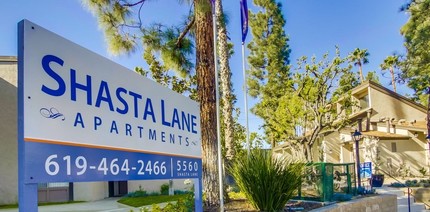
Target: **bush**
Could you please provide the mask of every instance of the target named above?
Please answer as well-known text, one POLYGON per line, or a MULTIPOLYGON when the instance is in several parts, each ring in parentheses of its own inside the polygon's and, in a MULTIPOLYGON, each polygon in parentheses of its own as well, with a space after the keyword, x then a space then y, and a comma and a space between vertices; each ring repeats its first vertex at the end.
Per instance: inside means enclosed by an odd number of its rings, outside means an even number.
POLYGON ((153 196, 157 196, 161 194, 158 192, 149 192, 149 193, 146 191, 140 186, 139 185, 139 190, 132 192, 131 192, 124 196, 127 197, 140 197, 153 196))
POLYGON ((139 186, 139 190, 132 192, 129 193, 125 196, 128 197, 141 197, 148 196, 147 192, 143 189, 141 185, 139 186))
POLYGON ((160 191, 161 195, 168 195, 169 193, 169 184, 167 183, 165 183, 161 185, 160 191))
POLYGON ((233 192, 228 192, 228 194, 229 198, 234 200, 241 199, 245 199, 246 197, 244 193, 242 192, 235 192, 231 191, 233 192))
POLYGON ((183 194, 195 193, 193 191, 181 190, 174 190, 174 195, 183 194))
POLYGON ((391 183, 391 187, 401 188, 406 186, 405 185, 401 183, 396 182, 392 182, 394 183, 391 183))
POLYGON ((253 150, 249 156, 247 157, 238 158, 229 169, 238 186, 252 205, 257 209, 261 211, 278 211, 283 210, 288 200, 291 199, 297 190, 301 183, 302 174, 304 170, 304 163, 301 163, 290 161, 283 157, 273 157, 271 151, 257 150, 253 150))

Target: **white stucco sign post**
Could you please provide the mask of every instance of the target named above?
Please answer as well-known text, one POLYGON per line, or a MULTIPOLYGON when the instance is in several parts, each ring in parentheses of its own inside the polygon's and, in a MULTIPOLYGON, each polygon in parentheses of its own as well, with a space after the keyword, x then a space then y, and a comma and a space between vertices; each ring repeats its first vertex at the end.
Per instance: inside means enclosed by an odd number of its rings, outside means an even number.
POLYGON ((65 39, 27 20, 19 22, 18 63, 18 115, 19 199, 20 211, 37 211, 37 183, 56 182, 109 181, 159 179, 196 178, 196 210, 201 212, 201 173, 202 169, 199 107, 197 103, 84 48, 65 39))

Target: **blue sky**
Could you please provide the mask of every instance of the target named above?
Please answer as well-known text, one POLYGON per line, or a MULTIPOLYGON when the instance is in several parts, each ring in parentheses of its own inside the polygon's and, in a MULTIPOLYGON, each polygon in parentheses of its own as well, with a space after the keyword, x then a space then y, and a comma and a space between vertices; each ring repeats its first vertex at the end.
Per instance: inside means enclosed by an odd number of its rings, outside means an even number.
MULTIPOLYGON (((404 13, 399 12, 399 8, 404 4, 406 0, 282 0, 284 17, 286 21, 285 30, 290 39, 289 44, 292 50, 290 60, 294 64, 296 59, 304 55, 309 56, 315 55, 319 56, 328 51, 334 53, 335 45, 339 46, 342 54, 345 55, 358 47, 368 49, 370 54, 369 63, 363 67, 365 73, 370 70, 380 72, 379 65, 385 57, 395 52, 404 53, 403 39, 399 31, 401 26, 406 23, 408 16, 404 13)), ((40 0, 36 1, 24 0, 15 0, 13 1, 0 1, 0 55, 17 55, 17 23, 23 19, 27 19, 80 45, 112 60, 130 69, 136 66, 144 66, 140 49, 134 54, 115 57, 108 54, 102 31, 98 28, 97 21, 88 10, 84 8, 79 0, 40 0)), ((241 46, 239 0, 223 0, 224 8, 229 18, 229 36, 234 44, 236 53, 231 60, 234 88, 238 99, 237 106, 243 108, 241 46)), ((143 14, 146 24, 155 21, 170 24, 180 23, 181 18, 187 13, 188 9, 174 0, 152 0, 145 3, 143 14)), ((257 131, 261 121, 250 114, 250 131, 257 131)), ((388 73, 383 77, 379 77, 382 84, 390 88, 388 73)), ((412 93, 405 86, 399 86, 398 90, 400 94, 412 93)), ((249 9, 256 11, 251 0, 248 0, 249 9)), ((242 113, 240 120, 243 124, 245 119, 242 113)), ((251 39, 249 32, 247 42, 251 39)), ((251 100, 250 104, 256 101, 251 100)))

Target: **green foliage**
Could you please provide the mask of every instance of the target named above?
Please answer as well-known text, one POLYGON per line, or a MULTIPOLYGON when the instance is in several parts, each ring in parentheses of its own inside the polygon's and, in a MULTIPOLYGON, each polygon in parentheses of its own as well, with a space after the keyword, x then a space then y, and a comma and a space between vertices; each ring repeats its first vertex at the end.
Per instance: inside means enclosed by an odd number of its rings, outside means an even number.
MULTIPOLYGON (((104 31, 111 52, 115 54, 126 53, 131 53, 140 45, 144 50, 144 58, 148 63, 153 76, 173 89, 185 94, 187 90, 182 85, 194 85, 193 81, 198 83, 198 92, 194 93, 190 90, 189 96, 200 102, 202 116, 201 120, 203 152, 204 175, 217 175, 216 163, 206 163, 206 160, 213 160, 211 152, 216 152, 217 145, 213 135, 216 135, 215 120, 206 114, 215 114, 215 86, 213 86, 214 78, 214 55, 207 49, 213 42, 211 23, 212 21, 210 1, 193 0, 187 1, 191 7, 184 24, 179 27, 166 26, 158 23, 147 26, 142 23, 141 9, 147 1, 117 0, 84 0, 86 4, 99 20, 99 25, 104 31), (186 75, 192 74, 193 67, 198 75, 182 82, 175 74, 166 73, 166 70, 175 71, 181 79, 186 75), (191 60, 197 61, 194 66, 191 60), (195 52, 193 47, 195 43, 195 52)), ((209 196, 207 204, 212 205, 219 201, 217 181, 204 181, 203 187, 209 196)), ((145 75, 149 72, 142 71, 145 75)))
POLYGON ((242 191, 236 192, 233 191, 228 193, 229 198, 234 200, 239 199, 246 199, 246 197, 245 193, 241 192, 242 191))
POLYGON ((368 72, 365 78, 366 81, 370 81, 374 82, 378 84, 381 84, 379 78, 379 77, 376 72, 377 71, 368 71, 368 72))
MULTIPOLYGON (((407 85, 416 91, 415 98, 416 100, 423 99, 421 96, 425 95, 430 84, 430 56, 429 52, 430 46, 430 0, 410 0, 408 4, 402 9, 410 15, 407 23, 401 28, 400 32, 404 36, 405 40, 404 46, 406 47, 407 51, 405 63, 403 65, 402 78, 407 81, 407 85)), ((428 104, 425 100, 423 103, 428 104)))
POLYGON ((229 169, 233 176, 238 186, 252 205, 259 210, 264 211, 278 211, 282 210, 287 202, 294 195, 301 183, 302 174, 304 169, 304 164, 296 161, 291 161, 285 158, 273 156, 271 151, 257 150, 253 150, 249 156, 247 157, 238 158, 229 169))
MULTIPOLYGON (((235 149, 232 151, 236 153, 234 157, 241 157, 245 156, 246 152, 245 148, 244 150, 246 138, 245 127, 239 123, 240 108, 234 108, 233 113, 233 132, 234 130, 233 139, 233 146, 231 146, 235 149)), ((225 133, 221 133, 222 151, 223 156, 225 159, 226 151, 227 151, 225 143, 225 133)), ((225 132, 226 128, 225 124, 222 124, 221 125, 221 132, 225 132)), ((220 123, 224 123, 224 114, 221 114, 221 118, 220 123)))
POLYGON ((143 197, 148 196, 147 190, 146 192, 141 185, 139 185, 139 189, 137 191, 131 192, 126 195, 126 197, 143 197))
POLYGON ((167 183, 165 183, 161 185, 160 190, 160 194, 163 195, 168 195, 169 193, 169 184, 167 183))
POLYGON ((359 71, 360 81, 363 82, 364 80, 362 68, 363 65, 369 63, 368 59, 369 55, 367 49, 361 49, 357 48, 351 53, 350 53, 348 57, 350 61, 354 63, 354 65, 358 66, 359 67, 359 71))
MULTIPOLYGON (((295 136, 303 136, 297 140, 302 144, 311 148, 318 139, 320 133, 340 129, 348 124, 347 114, 354 104, 349 97, 352 88, 358 85, 358 82, 351 70, 352 66, 345 57, 341 57, 339 49, 336 46, 336 53, 334 57, 330 58, 328 53, 324 54, 321 60, 317 60, 316 55, 310 58, 302 57, 298 60, 293 79, 295 91, 291 94, 286 94, 286 97, 281 98, 282 103, 278 109, 281 115, 277 116, 279 125, 286 129, 295 130, 299 126, 304 132, 295 136)), ((309 162, 312 158, 310 152, 306 151, 309 162)))
POLYGON ((417 180, 406 180, 405 183, 401 183, 397 182, 391 183, 390 187, 395 187, 399 188, 404 187, 423 187, 427 188, 430 187, 430 179, 423 179, 419 181, 417 180))
MULTIPOLYGON (((86 201, 67 201, 65 202, 50 202, 38 203, 38 206, 42 206, 55 205, 72 204, 77 203, 82 203, 86 201)), ((7 204, 5 205, 0 205, 0 210, 3 209, 5 209, 18 208, 18 204, 7 204)))
POLYGON ((391 83, 393 87, 393 91, 396 92, 396 82, 398 77, 395 75, 398 75, 394 70, 399 68, 401 63, 400 58, 399 56, 394 54, 387 57, 380 66, 382 70, 382 71, 387 70, 389 70, 391 77, 391 83))
POLYGON ((190 212, 194 211, 194 198, 193 194, 189 193, 191 194, 186 194, 185 197, 177 200, 176 203, 169 202, 166 206, 162 208, 158 205, 153 203, 150 210, 148 207, 143 207, 141 208, 141 212, 145 212, 149 211, 156 212, 179 212, 177 211, 186 212, 190 212))
POLYGON ((171 196, 167 195, 156 195, 152 196, 136 197, 126 197, 122 198, 117 202, 134 207, 139 207, 147 205, 157 204, 167 202, 177 201, 180 199, 186 199, 188 194, 184 194, 180 195, 175 195, 171 196))
POLYGON ((273 0, 254 0, 254 5, 260 9, 258 13, 249 12, 249 23, 253 38, 248 45, 250 52, 248 59, 250 67, 247 81, 250 96, 259 99, 252 109, 252 112, 264 120, 264 129, 269 141, 274 145, 280 138, 283 133, 275 129, 278 123, 276 111, 279 104, 279 99, 287 93, 291 93, 292 87, 291 78, 289 68, 289 58, 290 50, 288 44, 288 38, 285 34, 284 30, 285 20, 281 11, 281 4, 273 0))

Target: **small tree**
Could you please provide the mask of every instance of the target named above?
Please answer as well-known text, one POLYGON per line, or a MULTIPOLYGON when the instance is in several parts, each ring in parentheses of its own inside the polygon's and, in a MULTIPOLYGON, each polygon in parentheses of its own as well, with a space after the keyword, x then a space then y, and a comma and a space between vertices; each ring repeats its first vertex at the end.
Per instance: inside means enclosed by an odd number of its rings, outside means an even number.
POLYGON ((340 57, 340 53, 338 47, 334 58, 330 59, 328 53, 324 54, 321 60, 317 61, 316 57, 312 57, 310 60, 306 57, 300 58, 294 76, 294 85, 295 91, 291 94, 284 94, 289 98, 281 98, 281 101, 277 116, 279 129, 285 129, 286 132, 299 128, 301 129, 301 134, 291 135, 290 140, 295 140, 303 145, 303 149, 308 161, 312 161, 311 149, 315 143, 319 139, 321 134, 340 129, 348 123, 347 115, 353 104, 349 95, 351 90, 358 84, 357 80, 351 71, 352 67, 347 58, 340 57))

